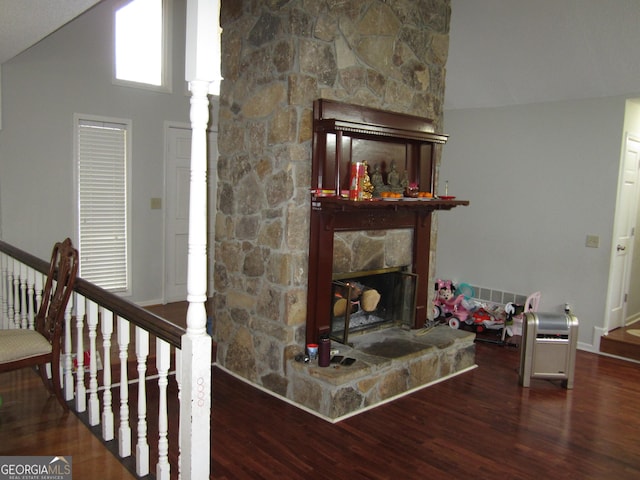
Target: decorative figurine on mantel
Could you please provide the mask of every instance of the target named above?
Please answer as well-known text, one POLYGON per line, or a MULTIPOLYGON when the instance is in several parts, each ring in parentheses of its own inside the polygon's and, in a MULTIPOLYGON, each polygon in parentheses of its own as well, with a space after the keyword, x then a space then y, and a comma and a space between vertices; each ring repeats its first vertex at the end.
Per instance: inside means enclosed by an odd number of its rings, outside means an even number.
POLYGON ((371 182, 368 172, 368 165, 366 161, 362 163, 364 163, 364 176, 362 184, 362 198, 369 200, 373 197, 374 186, 371 182))
POLYGON ((405 180, 408 185, 408 179, 406 179, 406 170, 403 174, 402 179, 398 172, 395 161, 391 161, 390 169, 391 169, 388 175, 388 183, 387 190, 394 193, 399 194, 403 193, 405 189, 405 180))
POLYGON ((408 175, 407 170, 403 171, 400 184, 403 190, 406 190, 409 184, 408 175))
POLYGON ((390 167, 391 169, 388 176, 388 181, 389 187, 393 190, 398 189, 396 188, 401 188, 399 175, 397 171, 395 161, 392 161, 390 167))
POLYGON ((371 176, 371 181, 374 188, 374 192, 379 191, 377 192, 382 191, 382 190, 384 186, 384 182, 379 163, 378 165, 377 163, 371 176))

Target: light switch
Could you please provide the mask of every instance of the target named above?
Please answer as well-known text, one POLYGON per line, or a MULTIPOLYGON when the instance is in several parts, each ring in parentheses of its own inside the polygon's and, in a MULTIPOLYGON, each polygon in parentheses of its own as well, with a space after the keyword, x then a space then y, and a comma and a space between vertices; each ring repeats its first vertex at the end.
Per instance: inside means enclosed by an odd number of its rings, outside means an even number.
POLYGON ((162 199, 160 198, 154 198, 156 197, 152 198, 151 199, 150 205, 152 210, 158 210, 162 208, 162 199))

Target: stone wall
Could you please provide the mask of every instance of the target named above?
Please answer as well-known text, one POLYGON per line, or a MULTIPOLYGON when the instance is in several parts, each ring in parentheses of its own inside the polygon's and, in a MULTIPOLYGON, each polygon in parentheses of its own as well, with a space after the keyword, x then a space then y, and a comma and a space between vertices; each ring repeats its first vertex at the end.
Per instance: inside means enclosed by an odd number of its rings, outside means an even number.
POLYGON ((286 359, 303 348, 305 330, 310 188, 312 102, 318 97, 427 117, 435 121, 436 131, 441 128, 445 65, 447 59, 450 0, 222 0, 222 68, 224 79, 221 89, 219 120, 218 210, 215 216, 215 253, 214 337, 218 344, 218 362, 228 369, 283 396, 288 390, 286 359))
POLYGON ((332 270, 334 274, 355 272, 369 270, 374 270, 392 267, 412 266, 413 231, 408 229, 358 231, 352 232, 337 232, 334 236, 334 253, 332 270))

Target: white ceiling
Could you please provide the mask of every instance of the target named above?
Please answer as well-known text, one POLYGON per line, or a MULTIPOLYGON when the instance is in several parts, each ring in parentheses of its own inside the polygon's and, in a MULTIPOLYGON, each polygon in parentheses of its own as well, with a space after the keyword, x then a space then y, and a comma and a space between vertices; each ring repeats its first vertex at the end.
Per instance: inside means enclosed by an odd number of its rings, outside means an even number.
POLYGON ((101 0, 0 0, 0 65, 36 43, 100 1, 101 0))
MULTIPOLYGON (((447 65, 445 109, 499 106, 568 99, 598 97, 633 93, 640 95, 640 0, 451 0, 452 10, 449 57, 447 65)), ((100 0, 0 0, 0 64, 31 46, 98 2, 100 0)))
POLYGON ((547 101, 608 96, 633 93, 640 95, 640 0, 451 0, 452 10, 449 53, 446 80, 445 109, 453 109, 533 103, 547 101))

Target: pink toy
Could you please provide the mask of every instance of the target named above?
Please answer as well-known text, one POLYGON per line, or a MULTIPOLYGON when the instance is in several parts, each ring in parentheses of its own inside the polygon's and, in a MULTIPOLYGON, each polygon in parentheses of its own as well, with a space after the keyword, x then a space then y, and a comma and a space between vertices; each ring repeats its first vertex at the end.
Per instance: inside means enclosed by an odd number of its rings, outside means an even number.
POLYGON ((470 313, 462 304, 465 297, 461 294, 456 296, 454 294, 454 288, 450 280, 444 280, 436 279, 436 294, 434 302, 434 318, 444 317, 448 317, 449 326, 453 328, 459 328, 461 322, 466 322, 470 315, 470 313))

